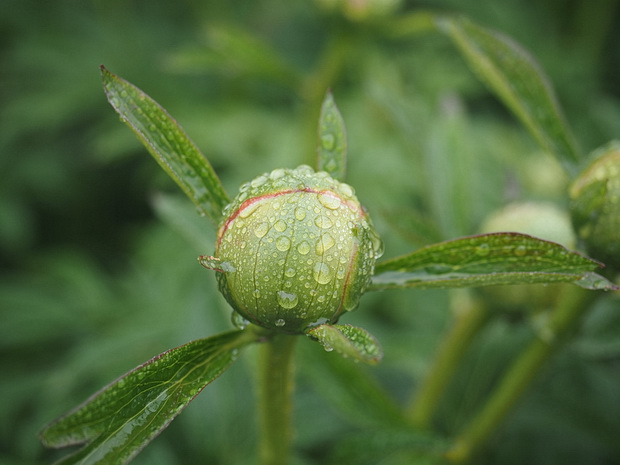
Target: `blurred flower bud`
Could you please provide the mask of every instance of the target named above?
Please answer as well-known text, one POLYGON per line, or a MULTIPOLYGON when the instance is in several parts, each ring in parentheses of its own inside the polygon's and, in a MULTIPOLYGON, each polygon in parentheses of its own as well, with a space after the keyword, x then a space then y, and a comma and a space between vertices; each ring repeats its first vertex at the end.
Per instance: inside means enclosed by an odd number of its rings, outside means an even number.
MULTIPOLYGON (((516 202, 508 205, 489 216, 482 226, 481 233, 502 232, 519 232, 558 243, 568 248, 574 248, 576 240, 568 213, 551 202, 516 202)), ((520 310, 536 311, 545 309, 552 305, 558 293, 559 284, 545 286, 524 284, 496 288, 485 288, 480 291, 485 295, 491 298, 497 307, 513 311, 520 310)))
POLYGON ((620 143, 614 142, 598 150, 595 154, 594 160, 571 185, 570 190, 571 205, 570 209, 573 222, 579 238, 584 243, 589 255, 616 269, 620 269, 620 143))

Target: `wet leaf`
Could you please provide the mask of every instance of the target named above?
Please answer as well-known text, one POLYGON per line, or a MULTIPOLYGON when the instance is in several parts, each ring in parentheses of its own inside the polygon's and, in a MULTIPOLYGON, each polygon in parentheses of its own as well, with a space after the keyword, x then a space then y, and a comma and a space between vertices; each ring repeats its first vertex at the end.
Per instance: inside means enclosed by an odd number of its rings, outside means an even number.
POLYGON ((496 32, 479 26, 465 18, 455 18, 441 17, 437 19, 438 29, 449 36, 472 68, 488 86, 521 121, 545 150, 557 157, 568 172, 574 175, 581 156, 558 103, 551 85, 537 63, 523 48, 512 40, 496 32))
POLYGON ((233 331, 208 338, 197 340, 163 353, 131 371, 97 393, 76 409, 47 426, 41 433, 41 440, 46 446, 59 447, 87 443, 83 448, 58 463, 62 464, 126 464, 172 421, 172 420, 203 388, 225 371, 235 359, 237 350, 243 346, 256 340, 256 335, 248 331, 233 331))
POLYGON ((559 244, 518 233, 493 233, 451 240, 425 247, 407 255, 379 263, 373 277, 371 290, 414 287, 421 288, 443 288, 466 287, 506 284, 518 284, 572 282, 588 289, 615 289, 615 285, 593 272, 603 265, 579 253, 570 251, 559 244))
POLYGON ((135 86, 110 72, 103 65, 101 69, 104 88, 108 101, 119 114, 122 121, 128 125, 164 170, 181 188, 186 195, 196 204, 200 213, 209 217, 217 225, 224 207, 230 202, 219 178, 205 157, 173 118, 155 101, 135 86))
POLYGON ((325 97, 322 106, 319 120, 318 137, 318 170, 327 172, 334 178, 342 181, 345 177, 346 171, 347 141, 345 123, 336 105, 332 93, 328 92, 325 97))
POLYGON ((350 325, 321 325, 313 328, 307 333, 310 337, 316 339, 329 351, 334 350, 344 356, 370 364, 378 364, 383 356, 382 350, 377 340, 369 333, 364 329, 350 325))

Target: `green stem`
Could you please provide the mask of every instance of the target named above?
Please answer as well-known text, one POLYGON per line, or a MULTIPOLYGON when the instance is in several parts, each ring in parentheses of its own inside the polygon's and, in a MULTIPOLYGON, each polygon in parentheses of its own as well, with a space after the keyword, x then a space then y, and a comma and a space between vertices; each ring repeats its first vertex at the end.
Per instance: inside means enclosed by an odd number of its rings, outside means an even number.
POLYGON ((582 289, 575 286, 566 286, 554 312, 550 317, 548 328, 553 337, 551 341, 538 338, 532 341, 514 362, 478 413, 455 441, 453 447, 447 452, 446 456, 451 462, 462 463, 471 459, 474 455, 491 437, 525 391, 544 364, 578 324, 592 302, 596 298, 598 293, 582 289))
POLYGON ((453 327, 444 339, 430 371, 417 391, 415 397, 408 410, 408 416, 412 424, 416 427, 425 429, 431 426, 432 417, 447 386, 466 350, 472 340, 487 320, 488 314, 487 308, 477 301, 471 300, 468 295, 463 299, 458 299, 460 303, 456 311, 456 320, 453 327))
POLYGON ((259 369, 259 410, 260 444, 260 465, 287 465, 290 461, 290 456, 292 433, 292 396, 294 384, 294 348, 297 337, 288 335, 276 334, 261 346, 259 369))

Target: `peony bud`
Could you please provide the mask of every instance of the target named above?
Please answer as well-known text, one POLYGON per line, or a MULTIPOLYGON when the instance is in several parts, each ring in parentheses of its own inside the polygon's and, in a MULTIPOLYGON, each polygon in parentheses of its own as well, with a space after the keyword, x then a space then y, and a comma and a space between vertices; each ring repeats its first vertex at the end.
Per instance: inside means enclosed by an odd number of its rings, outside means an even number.
MULTIPOLYGON (((224 211, 224 219, 218 230, 215 257, 219 264, 217 276, 220 290, 236 312, 249 321, 263 327, 292 334, 301 333, 319 324, 335 323, 343 312, 356 308, 360 298, 369 283, 376 258, 381 254, 381 243, 364 209, 359 203, 351 187, 335 180, 324 172, 315 173, 309 166, 301 166, 294 170, 278 169, 260 176, 241 187, 239 194, 224 211)), ((212 262, 202 261, 205 266, 216 269, 212 262)))
POLYGON ((571 185, 570 191, 572 220, 579 237, 584 243, 591 256, 620 270, 620 144, 616 142, 601 149, 594 160, 571 185))

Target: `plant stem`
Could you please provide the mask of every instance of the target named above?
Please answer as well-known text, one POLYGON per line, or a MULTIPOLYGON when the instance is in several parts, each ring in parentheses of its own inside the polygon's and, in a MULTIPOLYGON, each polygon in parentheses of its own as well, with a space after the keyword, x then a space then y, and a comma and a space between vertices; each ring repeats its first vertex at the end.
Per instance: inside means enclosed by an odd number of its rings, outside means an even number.
POLYGON ((424 380, 408 410, 408 417, 414 426, 420 428, 429 428, 435 411, 440 399, 465 352, 470 342, 487 320, 488 313, 487 308, 479 302, 470 299, 469 295, 463 295, 464 299, 458 298, 459 306, 456 310, 456 320, 453 327, 444 339, 430 371, 424 380))
POLYGON ((277 333, 261 346, 259 369, 259 397, 260 459, 261 465, 287 465, 290 460, 290 454, 292 434, 292 396, 294 384, 294 348, 297 337, 277 333))
POLYGON ((554 313, 549 317, 548 330, 553 337, 550 341, 539 338, 532 341, 515 361, 501 380, 479 412, 456 440, 452 448, 447 452, 446 456, 451 462, 460 463, 468 461, 489 439, 509 413, 544 364, 577 325, 598 293, 573 286, 565 286, 554 313))

